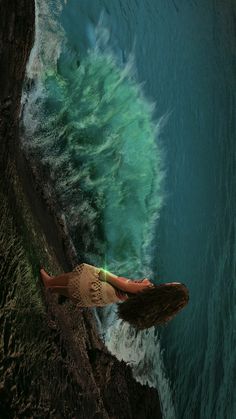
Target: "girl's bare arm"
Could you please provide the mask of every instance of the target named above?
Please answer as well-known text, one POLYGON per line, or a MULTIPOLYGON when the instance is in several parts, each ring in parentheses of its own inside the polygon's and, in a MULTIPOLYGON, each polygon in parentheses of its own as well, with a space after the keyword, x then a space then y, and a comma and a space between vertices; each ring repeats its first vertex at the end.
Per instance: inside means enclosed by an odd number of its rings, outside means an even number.
POLYGON ((108 282, 115 287, 123 291, 130 293, 136 293, 141 291, 145 288, 152 286, 153 286, 151 282, 150 281, 146 279, 142 282, 136 281, 123 277, 119 277, 115 275, 110 272, 103 269, 101 269, 100 272, 100 279, 108 282))

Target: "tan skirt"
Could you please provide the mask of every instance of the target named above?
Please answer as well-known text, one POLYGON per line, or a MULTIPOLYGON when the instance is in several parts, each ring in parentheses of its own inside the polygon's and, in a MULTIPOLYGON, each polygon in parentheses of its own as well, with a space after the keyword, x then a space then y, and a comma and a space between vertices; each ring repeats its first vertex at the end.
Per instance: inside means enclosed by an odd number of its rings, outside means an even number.
POLYGON ((115 289, 112 285, 107 282, 100 280, 99 273, 101 269, 89 264, 83 263, 76 266, 72 272, 68 282, 68 290, 69 296, 73 302, 77 304, 80 307, 99 307, 103 306, 120 301, 119 297, 116 294, 115 289))

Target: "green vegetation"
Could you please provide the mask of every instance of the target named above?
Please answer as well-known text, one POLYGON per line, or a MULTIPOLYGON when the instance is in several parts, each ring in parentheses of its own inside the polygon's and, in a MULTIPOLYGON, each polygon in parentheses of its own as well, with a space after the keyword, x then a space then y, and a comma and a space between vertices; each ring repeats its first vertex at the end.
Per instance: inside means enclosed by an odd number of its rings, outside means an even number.
POLYGON ((56 272, 61 270, 51 248, 47 244, 46 239, 31 211, 16 174, 14 174, 12 185, 17 199, 17 207, 13 205, 2 182, 0 182, 0 337, 0 417, 9 418, 25 418, 33 412, 39 417, 47 417, 46 412, 55 408, 63 411, 66 406, 58 408, 58 400, 61 396, 61 385, 67 372, 65 363, 61 357, 61 341, 56 323, 53 331, 49 327, 46 302, 44 292, 39 277, 39 268, 41 260, 51 272, 56 272))

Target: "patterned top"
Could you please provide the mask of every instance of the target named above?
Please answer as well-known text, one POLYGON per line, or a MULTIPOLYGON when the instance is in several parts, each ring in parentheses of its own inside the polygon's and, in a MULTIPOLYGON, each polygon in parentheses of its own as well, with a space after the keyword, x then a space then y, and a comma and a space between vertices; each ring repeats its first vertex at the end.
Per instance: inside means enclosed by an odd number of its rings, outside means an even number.
POLYGON ((70 298, 80 307, 101 307, 110 304, 114 303, 121 302, 122 298, 122 291, 118 290, 109 283, 100 279, 99 273, 102 268, 98 268, 92 265, 83 263, 76 266, 71 274, 68 284, 68 290, 70 298))

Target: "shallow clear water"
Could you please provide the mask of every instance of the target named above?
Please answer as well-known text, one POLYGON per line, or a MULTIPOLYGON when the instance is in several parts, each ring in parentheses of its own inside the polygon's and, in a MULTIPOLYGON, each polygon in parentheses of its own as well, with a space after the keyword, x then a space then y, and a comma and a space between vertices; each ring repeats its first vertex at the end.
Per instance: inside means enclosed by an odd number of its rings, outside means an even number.
POLYGON ((234 418, 236 413, 233 389, 236 374, 234 321, 235 317, 235 162, 235 5, 229 1, 223 4, 218 1, 147 1, 141 2, 78 1, 72 0, 67 2, 38 3, 36 43, 28 65, 28 77, 34 78, 34 85, 23 93, 25 135, 22 143, 48 170, 55 193, 65 214, 73 242, 79 255, 92 263, 101 265, 124 276, 135 277, 149 276, 155 281, 182 281, 190 288, 190 303, 164 330, 143 332, 137 339, 132 329, 115 321, 114 308, 109 308, 99 313, 107 344, 111 351, 131 364, 136 378, 159 389, 164 418, 234 418))

